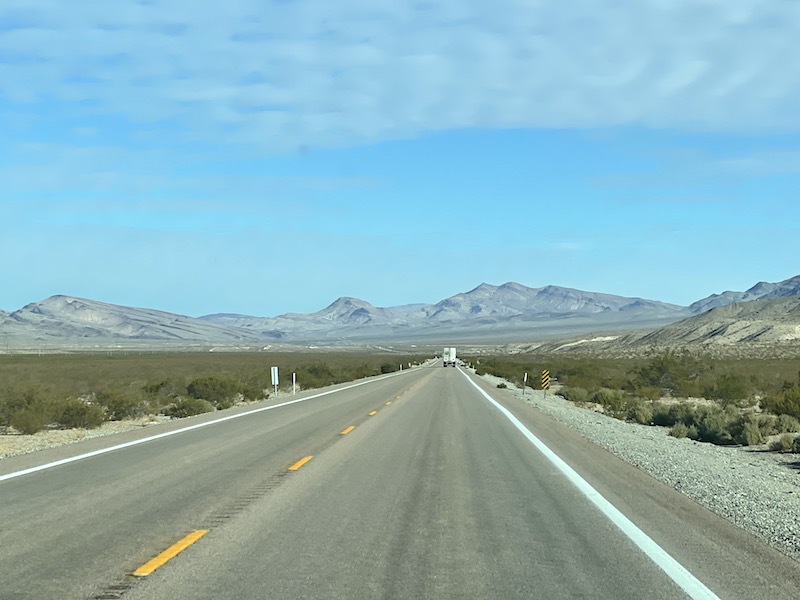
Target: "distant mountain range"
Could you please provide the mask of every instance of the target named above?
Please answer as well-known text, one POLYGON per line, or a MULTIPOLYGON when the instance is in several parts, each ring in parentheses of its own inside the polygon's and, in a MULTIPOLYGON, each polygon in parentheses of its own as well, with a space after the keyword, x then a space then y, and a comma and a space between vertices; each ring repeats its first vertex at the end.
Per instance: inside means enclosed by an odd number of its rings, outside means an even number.
POLYGON ((669 319, 689 314, 687 309, 676 305, 640 299, 588 292, 554 286, 533 289, 513 282, 496 286, 485 283, 468 292, 458 294, 432 305, 423 304, 385 308, 378 308, 365 301, 348 297, 340 298, 319 312, 308 314, 288 314, 271 318, 224 314, 205 315, 201 320, 256 332, 280 332, 285 336, 317 335, 355 337, 383 332, 401 333, 410 329, 427 330, 436 329, 461 328, 465 325, 497 324, 503 322, 592 316, 601 314, 618 313, 620 320, 669 319))
MULTIPOLYGON (((555 286, 532 288, 512 282, 497 286, 484 283, 468 292, 460 293, 434 304, 418 304, 380 308, 358 298, 342 297, 318 312, 307 314, 290 313, 274 317, 265 317, 220 313, 195 318, 151 309, 132 308, 67 296, 54 296, 12 312, 0 311, 0 346, 29 347, 39 344, 97 346, 119 343, 254 346, 273 343, 358 343, 465 340, 502 342, 540 337, 564 337, 584 332, 614 329, 657 328, 677 322, 691 322, 693 313, 703 312, 703 318, 709 319, 706 308, 715 310, 735 302, 748 302, 800 295, 800 275, 784 282, 758 284, 746 292, 726 292, 700 300, 687 307, 650 300, 590 292, 555 286)), ((729 309, 724 315, 737 315, 737 309, 729 309)))
POLYGON ((126 307, 73 297, 57 295, 42 301, 29 304, 19 310, 9 313, 0 314, 0 334, 12 337, 46 342, 64 340, 113 340, 194 341, 206 339, 219 343, 239 342, 244 340, 257 341, 255 337, 241 330, 221 325, 208 323, 203 320, 156 310, 126 307))
POLYGON ((715 294, 693 303, 689 307, 694 314, 698 314, 714 308, 730 304, 755 300, 769 300, 800 295, 800 274, 784 281, 776 283, 760 282, 744 292, 726 291, 720 294, 715 294))

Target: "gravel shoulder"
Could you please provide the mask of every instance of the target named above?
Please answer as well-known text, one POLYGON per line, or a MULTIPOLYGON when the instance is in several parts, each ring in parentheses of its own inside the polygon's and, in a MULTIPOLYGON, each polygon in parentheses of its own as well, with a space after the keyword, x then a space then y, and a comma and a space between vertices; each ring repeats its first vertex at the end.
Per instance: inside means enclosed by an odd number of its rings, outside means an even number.
POLYGON ((551 393, 545 397, 542 392, 528 390, 523 398, 521 390, 509 382, 486 374, 483 378, 495 385, 502 382, 508 386, 507 392, 520 398, 612 453, 694 500, 711 511, 764 540, 772 546, 796 560, 800 560, 800 455, 768 452, 765 447, 741 447, 721 446, 670 437, 667 428, 627 423, 575 405, 551 393))
POLYGON ((32 453, 43 449, 76 443, 84 440, 116 434, 131 430, 142 428, 171 420, 167 417, 154 416, 137 419, 104 422, 100 427, 92 429, 64 429, 44 430, 31 435, 23 435, 9 431, 8 429, 0 428, 0 459, 12 456, 32 453))

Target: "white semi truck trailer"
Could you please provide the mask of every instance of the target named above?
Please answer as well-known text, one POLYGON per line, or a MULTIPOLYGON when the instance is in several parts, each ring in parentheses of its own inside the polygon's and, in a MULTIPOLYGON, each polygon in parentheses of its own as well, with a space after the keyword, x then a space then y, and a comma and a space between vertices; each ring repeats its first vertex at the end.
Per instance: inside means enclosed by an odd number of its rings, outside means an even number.
POLYGON ((445 347, 443 351, 443 367, 451 366, 456 367, 456 347, 445 347))

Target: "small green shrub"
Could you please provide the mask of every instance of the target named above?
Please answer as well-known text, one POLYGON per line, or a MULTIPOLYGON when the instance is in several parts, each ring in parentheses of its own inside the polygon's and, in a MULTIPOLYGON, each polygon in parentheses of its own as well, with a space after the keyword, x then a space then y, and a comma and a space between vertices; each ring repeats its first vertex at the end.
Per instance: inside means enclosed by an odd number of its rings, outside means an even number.
POLYGON ((181 398, 172 404, 164 408, 163 415, 174 418, 182 418, 213 411, 215 410, 214 404, 206 400, 189 397, 187 398, 181 398))
POLYGON ((789 433, 785 433, 782 435, 769 446, 771 450, 783 453, 787 453, 792 451, 795 437, 789 433))
POLYGON ((174 379, 161 379, 149 383, 142 386, 142 390, 145 396, 146 402, 149 406, 151 411, 157 412, 160 407, 169 404, 179 397, 187 394, 185 383, 174 379))
POLYGON ((223 410, 229 408, 233 406, 237 400, 237 397, 232 397, 225 400, 217 402, 218 403, 213 403, 214 407, 218 410, 223 410))
POLYGON ((733 406, 721 407, 717 405, 699 407, 695 412, 694 419, 700 441, 710 442, 715 444, 724 445, 729 445, 735 443, 734 434, 731 430, 740 416, 739 411, 733 406))
POLYGON ((115 421, 119 421, 125 419, 131 419, 143 417, 150 412, 150 407, 145 399, 134 394, 114 389, 108 389, 95 393, 95 400, 100 406, 104 407, 108 415, 108 419, 115 421))
POLYGON ((783 390, 774 394, 769 395, 761 401, 763 409, 778 415, 789 415, 794 417, 800 419, 800 387, 795 387, 783 390))
POLYGON ((675 424, 675 421, 670 418, 669 407, 666 403, 661 402, 657 402, 652 405, 653 412, 652 417, 652 424, 660 426, 671 426, 675 424))
POLYGON ((635 400, 629 408, 628 419, 640 424, 646 425, 650 425, 653 417, 653 409, 651 405, 641 400, 635 400))
POLYGON ((671 404, 660 402, 653 404, 653 414, 651 420, 654 425, 670 427, 679 422, 689 426, 695 424, 695 417, 696 409, 693 404, 682 402, 671 404))
POLYGON ((742 434, 740 440, 744 445, 751 446, 761 445, 764 441, 764 438, 757 422, 753 420, 749 420, 744 423, 742 434))
POLYGON ((30 388, 26 390, 22 390, 14 387, 8 387, 0 390, 0 426, 11 426, 11 419, 13 414, 27 407, 32 401, 34 396, 40 396, 41 392, 38 388, 30 388))
MULTIPOLYGON (((327 363, 321 362, 305 365, 301 365, 296 369, 297 381, 307 388, 315 388, 333 384, 338 382, 338 378, 331 367, 327 363)), ((385 363, 379 368, 379 372, 384 373, 384 369, 391 367, 393 370, 395 366, 385 363)))
POLYGON ((698 440, 699 436, 697 428, 693 425, 687 427, 684 423, 678 422, 671 427, 669 433, 670 436, 678 438, 688 438, 692 440, 698 440))
POLYGON ((687 352, 668 351, 664 353, 652 353, 645 364, 638 364, 628 372, 630 386, 633 390, 649 387, 667 391, 684 396, 695 396, 699 388, 699 377, 704 368, 698 361, 687 352))
POLYGON ((76 428, 91 429, 96 428, 106 421, 106 411, 100 406, 88 403, 76 398, 69 398, 62 404, 61 415, 57 418, 57 422, 65 428, 76 428))
POLYGON ((794 453, 800 453, 800 436, 798 436, 794 438, 791 451, 794 453))
POLYGON ((717 378, 713 385, 706 389, 704 394, 706 398, 719 400, 724 406, 731 405, 735 405, 748 406, 753 404, 753 387, 750 381, 743 375, 736 373, 722 374, 717 378))
POLYGON ((43 429, 48 425, 55 422, 60 412, 59 408, 46 391, 40 388, 33 387, 23 390, 12 390, 7 393, 3 419, 4 424, 9 425, 21 433, 27 435, 35 433, 43 429))
POLYGON ((800 420, 792 416, 783 414, 777 416, 775 423, 775 429, 776 433, 795 433, 800 432, 800 420))
POLYGON ((36 433, 44 428, 53 421, 52 416, 49 411, 45 411, 35 408, 26 408, 14 412, 11 416, 10 421, 11 426, 22 434, 29 435, 36 433))
POLYGON ((635 395, 652 402, 659 400, 661 397, 661 389, 657 387, 651 386, 642 386, 633 389, 632 392, 635 395))
POLYGON ((750 413, 743 413, 731 422, 729 429, 734 441, 741 444, 751 446, 758 445, 764 443, 765 439, 777 432, 776 428, 777 419, 774 415, 770 415, 750 413))
POLYGON ((629 400, 629 396, 621 390, 614 390, 606 388, 602 388, 590 396, 590 401, 599 404, 603 407, 604 413, 615 418, 622 419, 626 419, 628 414, 629 400))
POLYGON ((234 398, 239 391, 239 385, 236 381, 229 377, 216 375, 197 378, 191 381, 187 386, 187 392, 193 398, 206 400, 212 403, 215 407, 220 409, 227 408, 233 405, 234 398))
POLYGON ((496 387, 499 389, 507 389, 507 384, 503 382, 499 383, 498 383, 496 387))
POLYGON ((269 394, 262 387, 255 385, 248 385, 240 387, 240 392, 242 396, 243 400, 252 402, 268 398, 269 394))
POLYGON ((676 438, 684 438, 688 437, 689 433, 689 427, 681 422, 677 422, 672 426, 670 430, 669 435, 676 438))
POLYGON ((777 417, 774 415, 764 414, 760 414, 756 416, 756 421, 763 436, 767 437, 779 432, 777 431, 777 417))
POLYGON ((150 382, 142 386, 142 390, 147 394, 154 397, 162 393, 167 388, 169 384, 168 380, 160 380, 158 381, 150 382))
POLYGON ((589 398, 589 394, 586 389, 579 387, 565 387, 558 393, 567 400, 579 404, 588 402, 589 398))
POLYGON ((659 425, 673 427, 679 432, 685 432, 688 438, 724 445, 737 443, 750 444, 762 443, 767 434, 765 430, 770 429, 772 421, 768 418, 762 421, 751 415, 742 416, 740 409, 733 406, 724 407, 719 405, 697 406, 687 403, 680 403, 668 405, 657 403, 654 408, 652 423, 659 425))

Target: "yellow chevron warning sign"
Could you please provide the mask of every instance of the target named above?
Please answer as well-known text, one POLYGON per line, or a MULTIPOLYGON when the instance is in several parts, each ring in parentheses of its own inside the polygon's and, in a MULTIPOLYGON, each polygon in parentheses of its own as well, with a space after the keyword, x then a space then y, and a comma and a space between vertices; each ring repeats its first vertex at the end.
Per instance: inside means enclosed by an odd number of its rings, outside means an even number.
POLYGON ((543 370, 541 376, 541 390, 548 390, 550 387, 550 374, 549 370, 543 370))

